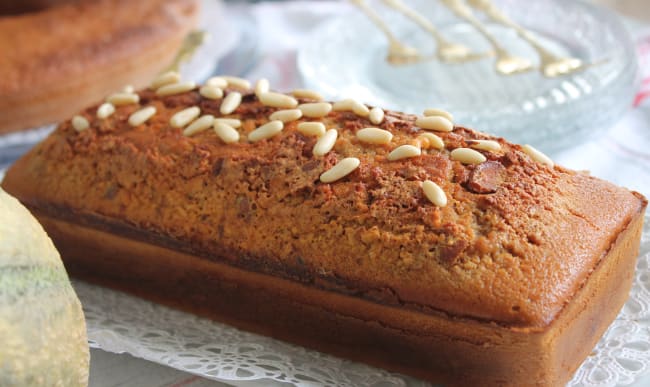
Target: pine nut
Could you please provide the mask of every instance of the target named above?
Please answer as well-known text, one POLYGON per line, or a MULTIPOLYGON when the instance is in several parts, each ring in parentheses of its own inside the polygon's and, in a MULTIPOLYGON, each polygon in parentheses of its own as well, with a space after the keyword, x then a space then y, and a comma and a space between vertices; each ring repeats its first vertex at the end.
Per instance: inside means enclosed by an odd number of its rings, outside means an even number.
POLYGON ((270 90, 270 83, 267 78, 262 78, 257 81, 255 87, 255 94, 259 96, 262 93, 269 92, 270 90))
POLYGON ((200 107, 194 106, 179 111, 173 115, 170 119, 170 126, 176 128, 180 128, 185 126, 196 119, 200 114, 200 107))
POLYGON ((468 148, 458 148, 451 151, 450 156, 452 160, 461 162, 463 164, 478 164, 482 163, 486 161, 486 157, 478 151, 468 148))
POLYGON ((501 145, 496 141, 490 140, 470 140, 469 143, 471 148, 480 150, 489 151, 498 151, 501 149, 501 145))
POLYGON ((333 110, 336 111, 352 111, 353 106, 355 101, 351 99, 345 99, 338 101, 334 102, 333 106, 333 110))
POLYGON ((376 125, 378 125, 382 123, 384 119, 384 110, 378 107, 375 107, 369 111, 369 118, 370 122, 376 125))
POLYGON ((102 104, 98 107, 96 114, 99 119, 103 119, 107 118, 112 115, 115 111, 115 106, 112 104, 107 102, 102 104))
POLYGON ((320 175, 320 181, 324 183, 331 183, 340 179, 346 176, 358 168, 360 164, 360 160, 358 158, 350 157, 344 159, 340 161, 330 169, 320 175))
POLYGON ((304 135, 320 137, 326 133, 326 129, 324 124, 320 122, 303 122, 297 125, 297 130, 304 135))
POLYGON ((387 157, 389 161, 394 161, 403 159, 407 158, 416 157, 421 155, 421 149, 415 146, 411 145, 401 145, 389 153, 388 157, 387 157))
POLYGON ((88 120, 84 117, 83 116, 75 115, 76 116, 72 117, 71 123, 73 128, 78 132, 80 132, 89 128, 89 124, 88 120))
POLYGON ((218 137, 225 143, 228 144, 238 142, 240 137, 239 132, 234 128, 226 123, 215 120, 214 123, 213 128, 218 137))
POLYGON ((151 89, 155 90, 161 87, 169 84, 176 83, 180 82, 181 78, 180 74, 175 71, 168 71, 158 76, 151 82, 150 87, 151 89))
POLYGON ((247 90, 251 88, 251 85, 249 81, 245 79, 239 77, 229 76, 221 76, 222 79, 226 80, 229 87, 237 88, 240 89, 247 90))
POLYGON ((207 86, 218 87, 216 88, 225 89, 228 85, 228 81, 222 77, 216 76, 218 77, 212 77, 207 80, 206 83, 207 86))
POLYGON ((215 118, 215 122, 220 122, 228 125, 234 127, 232 128, 237 128, 241 127, 242 123, 239 119, 231 118, 215 118))
POLYGON ((424 117, 418 117, 415 124, 419 127, 423 129, 444 132, 449 132, 453 131, 453 123, 444 117, 440 116, 426 116, 424 117))
POLYGON ((197 133, 205 130, 212 126, 214 122, 214 116, 212 115, 206 114, 197 119, 184 129, 183 135, 187 136, 191 136, 197 133))
POLYGON ((140 125, 144 123, 152 117, 156 112, 156 108, 153 106, 148 106, 137 111, 131 114, 127 122, 132 126, 136 126, 140 125))
POLYGON ((366 117, 369 115, 370 111, 368 107, 364 104, 361 103, 357 101, 353 101, 352 107, 352 111, 358 116, 362 117, 366 117))
POLYGON ((371 128, 364 128, 357 131, 356 135, 359 140, 363 142, 379 145, 384 145, 390 143, 393 137, 392 133, 386 130, 375 128, 369 127, 371 128))
POLYGON ((261 93, 258 97, 261 103, 267 106, 278 108, 288 109, 292 109, 297 107, 298 103, 296 99, 290 96, 284 94, 272 92, 268 92, 264 93, 261 93))
POLYGON ((438 136, 432 133, 428 132, 424 132, 417 137, 418 140, 425 140, 420 142, 423 149, 427 149, 431 148, 439 150, 443 150, 445 146, 443 140, 438 136))
POLYGON ((306 89, 296 89, 291 92, 292 95, 297 98, 310 99, 317 101, 321 101, 324 99, 322 95, 315 91, 306 89))
POLYGON ((314 118, 318 118, 326 116, 330 113, 332 109, 332 105, 328 103, 324 102, 317 102, 315 103, 307 103, 299 105, 298 107, 302 112, 303 116, 308 117, 314 118))
POLYGON ((439 207, 444 207, 447 203, 447 197, 445 193, 440 186, 433 182, 429 180, 425 180, 422 184, 422 188, 424 193, 428 200, 429 200, 435 205, 439 207))
POLYGON ((316 156, 322 156, 326 154, 331 151, 336 143, 338 137, 338 133, 336 129, 329 129, 325 134, 320 137, 314 146, 312 153, 316 156))
POLYGON ((552 168, 554 166, 554 162, 546 155, 540 151, 530 145, 526 144, 526 145, 522 146, 522 150, 534 161, 548 166, 552 168))
POLYGON ((275 112, 270 115, 270 120, 279 120, 285 123, 297 120, 301 118, 303 113, 300 109, 289 109, 287 110, 279 110, 275 112))
POLYGON ((139 95, 131 93, 115 93, 108 96, 105 102, 108 102, 115 106, 119 106, 133 104, 137 104, 139 101, 139 95))
POLYGON ((283 129, 283 125, 282 121, 276 120, 275 121, 271 121, 259 127, 248 134, 248 140, 251 142, 255 142, 266 139, 270 138, 280 133, 283 129))
POLYGON ((196 83, 192 81, 187 81, 189 82, 176 83, 165 85, 161 87, 156 90, 156 95, 161 96, 167 96, 184 93, 192 90, 196 88, 196 83))
POLYGON ((453 115, 445 110, 433 108, 427 108, 423 113, 424 116, 439 116, 443 117, 452 122, 453 122, 453 115))
POLYGON ((338 101, 333 104, 333 111, 352 111, 357 115, 362 117, 366 117, 369 115, 370 111, 367 106, 353 99, 343 99, 345 100, 338 101))
POLYGON ((238 92, 230 92, 222 101, 220 108, 220 113, 223 115, 228 115, 234 112, 238 108, 241 103, 242 98, 242 94, 238 92))
POLYGON ((199 89, 199 93, 202 97, 213 100, 219 99, 223 97, 223 90, 217 87, 208 85, 204 85, 199 89))

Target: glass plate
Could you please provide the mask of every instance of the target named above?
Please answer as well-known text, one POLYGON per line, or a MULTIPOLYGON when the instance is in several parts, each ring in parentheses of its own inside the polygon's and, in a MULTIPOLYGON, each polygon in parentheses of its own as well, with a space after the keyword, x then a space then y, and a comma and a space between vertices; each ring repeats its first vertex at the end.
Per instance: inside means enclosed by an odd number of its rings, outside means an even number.
MULTIPOLYGON (((494 56, 462 64, 447 64, 432 60, 411 65, 393 66, 386 62, 387 41, 377 28, 356 10, 317 29, 299 53, 298 66, 307 86, 318 90, 332 98, 355 97, 367 103, 418 114, 426 107, 439 107, 451 111, 458 123, 502 136, 519 143, 530 143, 548 152, 567 147, 591 138, 614 123, 631 104, 636 87, 637 65, 634 47, 625 28, 613 12, 581 1, 555 0, 494 0, 497 5, 515 21, 529 29, 556 54, 576 57, 594 65, 579 73, 552 79, 545 78, 537 70, 507 77, 494 72, 494 56)), ((457 18, 439 2, 424 0, 407 0, 408 4, 432 21, 449 40, 468 45, 477 52, 490 52, 488 42, 471 26, 457 18)), ((424 55, 432 55, 436 48, 433 39, 404 17, 376 1, 371 3, 384 18, 399 40, 415 47, 424 55)), ((539 63, 536 53, 511 30, 485 20, 487 27, 510 52, 539 63)))

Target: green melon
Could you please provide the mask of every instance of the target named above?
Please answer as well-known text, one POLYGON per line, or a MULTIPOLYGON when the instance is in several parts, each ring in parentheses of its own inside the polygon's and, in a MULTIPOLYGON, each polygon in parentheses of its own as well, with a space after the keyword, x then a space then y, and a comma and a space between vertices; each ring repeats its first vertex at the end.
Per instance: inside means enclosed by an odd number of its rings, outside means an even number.
POLYGON ((80 303, 71 285, 58 253, 52 242, 33 216, 15 199, 0 189, 0 386, 88 386, 89 354, 84 317, 80 303))

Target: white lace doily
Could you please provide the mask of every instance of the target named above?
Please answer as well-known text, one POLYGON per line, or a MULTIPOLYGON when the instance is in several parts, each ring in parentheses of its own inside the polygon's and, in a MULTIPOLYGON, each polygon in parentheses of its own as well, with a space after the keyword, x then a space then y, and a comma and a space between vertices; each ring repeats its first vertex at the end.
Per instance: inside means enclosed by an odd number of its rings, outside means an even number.
MULTIPOLYGON (((264 386, 287 383, 303 386, 323 385, 337 386, 428 386, 425 382, 334 357, 243 331, 107 289, 75 281, 75 287, 84 307, 91 346, 115 353, 125 353, 204 377, 236 385, 240 381, 258 381, 264 386)), ((646 219, 635 281, 629 301, 569 384, 573 387, 620 386, 634 384, 650 367, 650 216, 646 215, 646 219)))

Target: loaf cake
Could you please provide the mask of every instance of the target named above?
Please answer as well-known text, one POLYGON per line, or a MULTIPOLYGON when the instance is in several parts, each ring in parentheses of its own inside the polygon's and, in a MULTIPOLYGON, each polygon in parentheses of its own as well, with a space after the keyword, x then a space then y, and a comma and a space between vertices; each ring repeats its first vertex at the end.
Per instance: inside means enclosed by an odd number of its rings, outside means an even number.
POLYGON ((198 24, 199 0, 149 0, 145 1, 115 0, 26 0, 2 2, 0 6, 0 47, 3 57, 0 63, 0 134, 58 122, 102 98, 118 86, 144 87, 151 79, 169 66, 185 37, 198 24))
POLYGON ((625 303, 632 282, 646 201, 640 194, 559 166, 537 150, 456 125, 450 113, 432 108, 418 116, 370 107, 351 99, 327 103, 315 91, 272 92, 264 79, 252 87, 246 79, 216 76, 200 87, 165 74, 131 101, 116 107, 108 103, 90 107, 65 123, 11 167, 2 185, 34 212, 58 246, 70 274, 243 328, 344 357, 450 385, 560 385, 567 382, 625 303))

